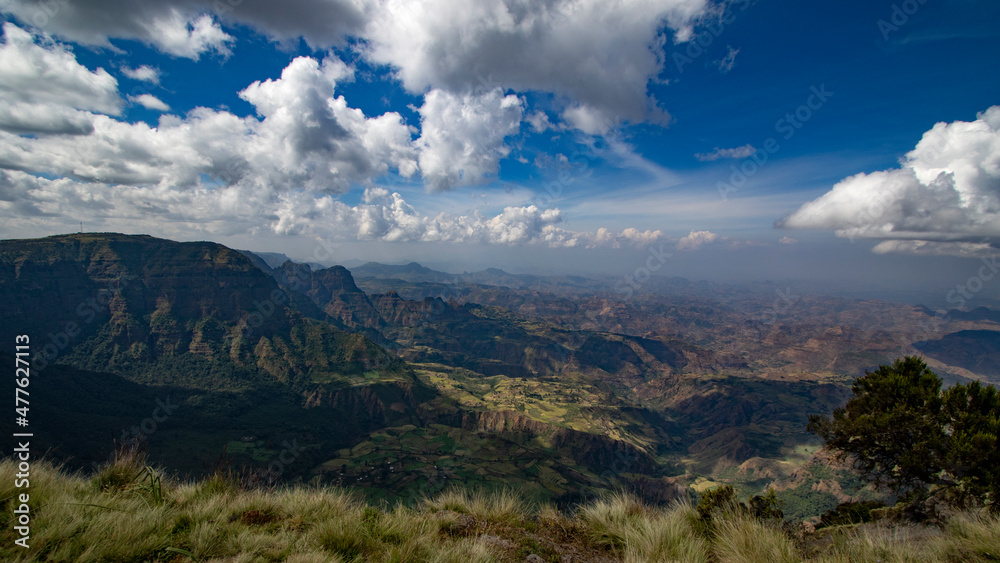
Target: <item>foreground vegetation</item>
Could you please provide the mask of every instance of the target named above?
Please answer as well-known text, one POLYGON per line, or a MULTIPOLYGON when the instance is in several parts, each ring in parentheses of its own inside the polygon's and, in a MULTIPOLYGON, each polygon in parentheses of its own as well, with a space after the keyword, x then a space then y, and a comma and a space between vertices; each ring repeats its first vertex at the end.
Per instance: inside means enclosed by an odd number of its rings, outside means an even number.
POLYGON ((914 500, 939 495, 953 505, 996 507, 1000 494, 1000 394, 995 387, 975 381, 942 389, 942 380, 918 357, 904 357, 859 377, 852 386, 852 397, 844 406, 835 410, 831 418, 811 416, 809 428, 821 436, 827 448, 837 452, 841 459, 851 459, 854 467, 863 477, 878 486, 914 500))
POLYGON ((276 490, 246 489, 247 481, 222 473, 196 483, 167 483, 137 455, 122 455, 91 478, 68 474, 42 461, 31 468, 31 532, 28 550, 15 545, 14 503, 16 464, 10 460, 0 461, 0 559, 7 561, 283 561, 298 562, 359 561, 440 562, 539 561, 996 561, 1000 552, 1000 520, 994 515, 957 513, 941 526, 871 524, 830 527, 810 534, 782 522, 767 511, 731 509, 717 502, 712 507, 678 504, 668 508, 653 508, 620 494, 581 507, 571 516, 545 506, 528 506, 513 493, 480 494, 451 489, 412 508, 375 508, 338 489, 300 487, 276 490))

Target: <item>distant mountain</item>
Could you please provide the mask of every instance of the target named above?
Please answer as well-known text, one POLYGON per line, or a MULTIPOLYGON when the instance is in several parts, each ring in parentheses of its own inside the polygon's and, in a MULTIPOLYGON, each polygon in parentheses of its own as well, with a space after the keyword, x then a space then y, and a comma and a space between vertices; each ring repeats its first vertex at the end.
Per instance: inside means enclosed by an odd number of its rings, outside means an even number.
POLYGON ((952 310, 948 312, 949 317, 954 320, 975 321, 987 321, 996 323, 1000 323, 1000 310, 983 307, 978 307, 969 311, 952 310))
POLYGON ((415 262, 402 265, 389 265, 372 262, 367 263, 350 269, 352 275, 359 278, 396 279, 413 283, 447 283, 459 279, 456 275, 429 269, 415 262))
POLYGON ((349 268, 351 272, 358 281, 359 285, 373 292, 396 291, 401 294, 424 297, 459 293, 473 287, 497 287, 518 290, 553 288, 558 291, 608 289, 612 287, 605 282, 573 275, 543 276, 524 274, 511 274, 497 268, 490 268, 480 271, 455 274, 433 270, 414 262, 404 265, 387 265, 371 262, 362 266, 349 268))
MULTIPOLYGON (((952 366, 962 368, 989 378, 992 383, 1000 384, 1000 331, 988 330, 965 330, 947 334, 939 340, 922 341, 914 343, 914 347, 926 355, 952 366)), ((978 309, 969 313, 978 320, 984 320, 984 317, 992 318, 988 311, 977 313, 978 309)))
POLYGON ((256 264, 264 264, 268 268, 276 268, 280 267, 286 262, 290 261, 307 265, 311 268, 316 269, 321 269, 325 267, 321 264, 313 262, 297 262, 283 253, 265 252, 242 250, 237 251, 248 257, 256 264))

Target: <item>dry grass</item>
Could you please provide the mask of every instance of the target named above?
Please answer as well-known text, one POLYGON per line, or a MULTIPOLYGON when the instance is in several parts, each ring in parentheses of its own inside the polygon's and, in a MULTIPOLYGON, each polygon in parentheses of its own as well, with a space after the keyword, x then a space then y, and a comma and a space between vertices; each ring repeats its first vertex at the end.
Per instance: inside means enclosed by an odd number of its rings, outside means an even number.
POLYGON ((426 501, 417 508, 376 509, 339 489, 306 487, 271 490, 247 490, 211 479, 198 483, 159 482, 138 459, 121 458, 103 469, 93 478, 70 475, 43 461, 32 465, 30 490, 31 526, 30 550, 14 545, 13 501, 21 490, 14 488, 16 466, 10 459, 0 463, 0 560, 13 562, 58 561, 248 562, 252 561, 327 562, 455 562, 524 561, 528 553, 540 553, 551 562, 570 552, 574 561, 679 562, 828 561, 918 561, 983 562, 1000 560, 1000 519, 967 513, 953 519, 945 529, 867 524, 824 532, 822 549, 815 548, 815 538, 798 545, 779 528, 734 513, 715 518, 710 535, 698 523, 698 514, 688 503, 653 509, 622 493, 589 504, 570 517, 550 507, 530 508, 511 491, 488 493, 451 490, 426 501))

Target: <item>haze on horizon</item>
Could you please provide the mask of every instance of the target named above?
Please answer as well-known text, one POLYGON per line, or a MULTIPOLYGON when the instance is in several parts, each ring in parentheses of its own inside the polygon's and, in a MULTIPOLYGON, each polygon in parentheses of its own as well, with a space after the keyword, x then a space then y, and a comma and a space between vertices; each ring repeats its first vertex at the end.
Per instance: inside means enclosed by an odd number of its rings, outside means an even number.
POLYGON ((364 261, 411 262, 454 272, 499 267, 511 272, 626 275, 661 255, 655 275, 717 280, 827 280, 860 290, 899 289, 939 297, 977 276, 982 288, 968 306, 1000 301, 1000 282, 982 275, 1000 245, 1000 50, 1000 4, 984 1, 841 2, 806 5, 788 0, 607 2, 560 0, 543 4, 427 0, 422 2, 301 0, 285 5, 251 2, 83 0, 61 3, 12 0, 0 5, 0 238, 25 238, 85 230, 142 233, 177 240, 204 240, 326 264, 364 261))

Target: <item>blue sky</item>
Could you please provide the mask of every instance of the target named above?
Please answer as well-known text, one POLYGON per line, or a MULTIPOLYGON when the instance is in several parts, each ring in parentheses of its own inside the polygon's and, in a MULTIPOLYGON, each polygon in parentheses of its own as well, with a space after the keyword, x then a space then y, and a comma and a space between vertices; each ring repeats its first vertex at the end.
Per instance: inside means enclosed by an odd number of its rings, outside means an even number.
POLYGON ((416 259, 456 270, 500 266, 515 271, 626 272, 654 247, 675 255, 665 273, 718 279, 835 278, 945 287, 979 260, 995 256, 1000 240, 1000 108, 1000 3, 948 0, 797 2, 786 0, 709 0, 508 2, 349 0, 296 0, 279 4, 253 0, 84 0, 44 2, 0 1, 4 28, 0 59, 0 234, 4 239, 85 230, 140 232, 182 240, 204 239, 308 259, 336 253, 332 261, 416 259))

